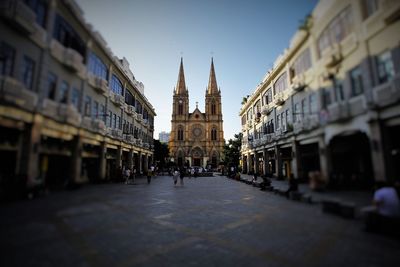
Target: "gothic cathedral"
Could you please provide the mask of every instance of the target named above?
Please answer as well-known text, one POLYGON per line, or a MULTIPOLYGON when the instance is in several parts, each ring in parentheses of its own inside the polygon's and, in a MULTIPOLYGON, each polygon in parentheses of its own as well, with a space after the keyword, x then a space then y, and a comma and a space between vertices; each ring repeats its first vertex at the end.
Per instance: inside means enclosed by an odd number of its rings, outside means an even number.
POLYGON ((211 66, 208 86, 205 93, 205 113, 200 111, 196 101, 196 107, 193 112, 189 113, 189 93, 185 83, 185 80, 182 57, 181 60, 177 84, 174 90, 171 133, 169 142, 170 156, 173 157, 178 166, 188 165, 193 166, 209 167, 211 165, 214 169, 218 165, 222 157, 224 142, 223 125, 221 101, 221 93, 217 86, 216 76, 215 75, 213 59, 211 61, 211 66))

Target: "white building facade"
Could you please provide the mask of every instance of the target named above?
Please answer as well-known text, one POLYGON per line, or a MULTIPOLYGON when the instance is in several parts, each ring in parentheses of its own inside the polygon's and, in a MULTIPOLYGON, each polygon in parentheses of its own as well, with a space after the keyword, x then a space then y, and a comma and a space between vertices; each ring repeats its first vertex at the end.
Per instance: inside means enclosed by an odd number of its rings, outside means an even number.
POLYGON ((369 188, 375 181, 382 180, 393 181, 400 178, 400 157, 400 60, 400 22, 399 18, 400 2, 388 0, 338 1, 321 0, 293 37, 288 48, 277 58, 272 69, 268 71, 263 80, 243 105, 240 111, 243 139, 241 154, 242 172, 249 173, 257 172, 264 175, 285 178, 290 176, 307 181, 311 173, 318 172, 325 184, 340 188, 369 188))

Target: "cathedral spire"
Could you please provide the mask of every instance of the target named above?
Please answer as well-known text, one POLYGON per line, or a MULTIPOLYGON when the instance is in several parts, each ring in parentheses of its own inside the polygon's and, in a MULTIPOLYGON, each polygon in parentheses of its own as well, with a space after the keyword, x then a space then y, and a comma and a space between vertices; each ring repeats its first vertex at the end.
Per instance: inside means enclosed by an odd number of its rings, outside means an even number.
POLYGON ((183 59, 181 56, 180 68, 179 70, 178 79, 175 91, 176 94, 185 94, 186 92, 186 88, 184 72, 183 65, 183 59))
POLYGON ((209 80, 207 91, 208 94, 217 94, 218 92, 217 82, 216 79, 214 67, 213 58, 211 60, 211 66, 209 80))

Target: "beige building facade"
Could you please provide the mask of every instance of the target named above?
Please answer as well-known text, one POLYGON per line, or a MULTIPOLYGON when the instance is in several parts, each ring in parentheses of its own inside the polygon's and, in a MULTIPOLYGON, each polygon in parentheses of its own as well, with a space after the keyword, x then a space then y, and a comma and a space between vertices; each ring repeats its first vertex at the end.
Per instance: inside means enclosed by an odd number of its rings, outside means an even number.
POLYGON ((119 59, 111 51, 102 37, 84 20, 82 12, 75 2, 70 0, 60 1, 53 0, 33 1, 7 0, 0 3, 0 156, 1 160, 0 175, 0 196, 42 184, 51 187, 63 187, 68 184, 111 180, 119 176, 119 171, 123 166, 134 167, 139 171, 145 171, 153 158, 154 108, 144 95, 144 85, 136 80, 125 58, 119 59))
POLYGON ((185 80, 183 64, 183 60, 181 59, 177 85, 174 90, 173 101, 170 139, 169 141, 170 157, 173 158, 177 166, 184 166, 217 167, 222 157, 224 143, 223 124, 221 100, 221 92, 218 88, 215 73, 213 60, 212 59, 208 86, 205 93, 205 112, 200 111, 197 104, 193 112, 189 112, 189 94, 185 80))
POLYGON ((343 0, 339 1, 321 0, 293 37, 288 48, 277 58, 274 64, 240 110, 243 137, 241 160, 243 171, 247 173, 257 172, 265 175, 286 178, 292 176, 307 181, 311 172, 318 171, 325 184, 339 188, 370 188, 375 181, 392 181, 400 179, 400 47, 400 2, 391 0, 361 0, 357 1, 343 0))

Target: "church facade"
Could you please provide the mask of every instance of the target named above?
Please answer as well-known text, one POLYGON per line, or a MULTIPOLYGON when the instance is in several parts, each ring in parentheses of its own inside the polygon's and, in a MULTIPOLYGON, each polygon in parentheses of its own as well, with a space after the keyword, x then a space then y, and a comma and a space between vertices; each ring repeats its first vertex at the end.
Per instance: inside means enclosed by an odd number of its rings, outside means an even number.
POLYGON ((216 168, 222 158, 224 142, 223 125, 221 98, 221 91, 218 89, 217 84, 213 61, 212 59, 208 85, 205 94, 205 112, 200 111, 196 101, 196 107, 193 112, 189 112, 189 93, 185 81, 183 62, 181 58, 177 84, 174 90, 173 99, 171 127, 171 131, 169 143, 170 156, 178 166, 188 165, 191 166, 211 167, 216 168))

